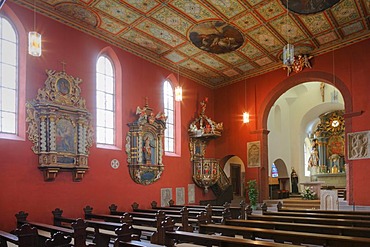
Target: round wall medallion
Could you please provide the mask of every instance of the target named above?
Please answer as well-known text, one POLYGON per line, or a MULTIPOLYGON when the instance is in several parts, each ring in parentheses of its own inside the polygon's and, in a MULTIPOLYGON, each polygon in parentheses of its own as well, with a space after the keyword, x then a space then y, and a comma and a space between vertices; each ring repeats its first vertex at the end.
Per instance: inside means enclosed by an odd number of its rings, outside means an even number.
POLYGON ((190 30, 189 37, 192 43, 200 49, 208 52, 213 53, 219 54, 226 53, 234 51, 240 47, 244 42, 244 38, 240 31, 235 27, 227 23, 219 21, 208 21, 196 25, 190 30))
POLYGON ((113 169, 117 169, 118 168, 120 164, 118 160, 117 159, 113 159, 111 162, 111 166, 113 169))

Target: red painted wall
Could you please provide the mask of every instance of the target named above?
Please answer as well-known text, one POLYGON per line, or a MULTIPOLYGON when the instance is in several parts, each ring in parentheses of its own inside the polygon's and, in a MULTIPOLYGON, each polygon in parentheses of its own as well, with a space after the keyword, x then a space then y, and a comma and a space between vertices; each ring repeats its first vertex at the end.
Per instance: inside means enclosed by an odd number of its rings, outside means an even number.
MULTIPOLYGON (((370 83, 369 79, 370 63, 368 56, 370 48, 370 38, 338 50, 321 55, 312 59, 312 69, 307 68, 298 74, 293 73, 288 77, 283 69, 278 70, 215 90, 215 118, 224 121, 225 130, 216 147, 216 153, 222 156, 229 154, 235 154, 242 158, 247 165, 246 148, 247 142, 261 140, 262 156, 262 168, 246 168, 246 181, 253 179, 259 179, 259 186, 262 191, 261 199, 266 199, 268 195, 267 172, 268 167, 267 152, 267 142, 261 133, 267 129, 267 116, 271 107, 280 95, 290 88, 301 83, 315 80, 332 84, 340 90, 345 100, 346 113, 365 111, 361 116, 346 119, 346 132, 356 132, 369 130, 370 122, 370 108, 369 99, 370 83), (251 122, 247 124, 242 124, 242 113, 246 107, 251 115, 251 122), (333 71, 333 59, 335 61, 333 71), (334 70, 335 80, 333 75, 334 70)), ((370 193, 370 183, 368 178, 370 173, 369 159, 346 161, 349 164, 347 194, 351 204, 362 205, 370 205, 370 197, 366 196, 370 193)))
MULTIPOLYGON (((151 201, 155 200, 160 203, 160 188, 171 188, 175 200, 175 187, 185 187, 187 203, 187 185, 192 183, 192 167, 190 162, 189 143, 187 128, 197 115, 200 101, 205 97, 209 98, 208 116, 213 117, 213 91, 190 80, 180 77, 184 90, 184 98, 181 104, 181 153, 181 157, 163 157, 163 162, 165 169, 161 178, 158 182, 148 186, 139 185, 132 181, 128 172, 125 150, 111 150, 96 148, 95 143, 90 150, 89 163, 89 170, 81 182, 72 182, 71 173, 60 173, 54 182, 44 182, 42 173, 38 168, 37 157, 31 150, 32 143, 27 140, 20 141, 0 139, 0 179, 1 183, 0 198, 0 230, 11 230, 15 228, 15 214, 21 210, 28 212, 30 220, 48 223, 52 223, 52 216, 51 211, 58 207, 64 210, 64 215, 72 217, 83 217, 82 209, 87 205, 92 206, 97 213, 108 213, 108 206, 113 203, 117 204, 121 210, 130 210, 133 202, 139 203, 141 208, 149 208, 151 201), (117 170, 111 169, 110 163, 112 159, 119 159, 120 166, 117 170)), ((86 101, 88 110, 94 115, 95 95, 95 64, 99 52, 109 44, 57 22, 37 14, 37 28, 43 38, 43 53, 41 57, 27 56, 26 67, 26 101, 36 98, 38 88, 43 87, 46 77, 45 69, 62 70, 61 60, 66 63, 66 72, 71 75, 82 79, 82 96, 86 101)), ((136 107, 145 105, 145 97, 149 97, 149 105, 155 113, 163 110, 162 93, 162 84, 164 80, 171 72, 167 70, 118 48, 112 47, 122 66, 122 120, 123 126, 122 133, 124 137, 128 131, 127 123, 137 120, 135 113, 136 107)), ((26 32, 33 28, 33 12, 7 1, 1 11, 2 14, 18 17, 26 32)), ((212 192, 204 195, 202 189, 196 187, 196 201, 213 198, 212 192)), ((207 150, 207 155, 215 155, 213 143, 207 150)), ((21 43, 23 47, 27 43, 21 43)))

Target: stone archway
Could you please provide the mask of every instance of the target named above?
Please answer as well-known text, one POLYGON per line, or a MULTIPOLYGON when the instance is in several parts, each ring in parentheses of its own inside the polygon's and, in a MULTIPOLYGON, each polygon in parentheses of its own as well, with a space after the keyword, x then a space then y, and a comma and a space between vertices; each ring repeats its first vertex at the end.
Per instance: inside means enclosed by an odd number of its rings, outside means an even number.
MULTIPOLYGON (((336 77, 331 73, 310 71, 308 72, 302 72, 294 76, 288 78, 280 83, 273 89, 269 93, 262 103, 259 109, 257 119, 258 124, 256 133, 261 141, 261 168, 259 173, 260 189, 260 200, 268 198, 268 137, 267 121, 270 110, 276 100, 285 92, 289 89, 301 83, 312 81, 320 81, 334 86, 339 90, 343 97, 345 105, 345 112, 352 112, 352 104, 350 91, 343 81, 336 77)), ((347 172, 347 197, 350 203, 352 202, 352 197, 350 192, 353 190, 352 181, 352 166, 350 161, 346 160, 349 168, 347 172)), ((351 132, 352 128, 352 121, 349 117, 346 121, 346 133, 351 132)))

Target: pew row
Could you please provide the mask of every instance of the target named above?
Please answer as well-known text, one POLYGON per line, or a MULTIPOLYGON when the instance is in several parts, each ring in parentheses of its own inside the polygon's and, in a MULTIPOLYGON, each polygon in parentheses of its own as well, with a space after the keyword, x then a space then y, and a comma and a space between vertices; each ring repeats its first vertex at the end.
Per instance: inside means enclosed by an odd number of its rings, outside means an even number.
POLYGON ((10 233, 0 230, 0 247, 7 247, 9 242, 17 246, 22 247, 37 247, 38 245, 38 236, 37 229, 33 227, 32 227, 28 224, 23 224, 23 225, 17 228, 14 232, 14 234, 10 233))
POLYGON ((370 216, 368 215, 360 215, 348 214, 334 213, 336 214, 331 213, 327 213, 307 212, 290 212, 280 211, 276 212, 267 210, 267 205, 264 203, 261 208, 262 208, 262 214, 265 215, 287 216, 290 217, 304 217, 325 218, 339 219, 356 220, 365 220, 370 222, 370 216))
MULTIPOLYGON (((276 243, 272 242, 255 240, 238 238, 232 237, 215 235, 211 235, 193 232, 176 231, 174 228, 174 222, 169 218, 162 222, 162 226, 165 230, 165 246, 169 247, 178 246, 178 247, 185 246, 189 246, 188 244, 189 243, 193 244, 191 246, 197 245, 210 246, 232 247, 239 246, 237 247, 252 246, 259 246, 276 247, 280 247, 287 246, 286 244, 276 243)), ((288 246, 297 246, 292 244, 288 246)))
POLYGON ((131 225, 134 230, 139 230, 142 237, 149 239, 151 243, 160 244, 159 235, 164 234, 161 228, 160 223, 164 220, 166 216, 163 212, 159 212, 155 214, 148 215, 143 213, 139 214, 142 217, 132 217, 132 215, 126 212, 123 216, 117 215, 99 214, 95 214, 92 212, 93 208, 89 206, 87 206, 83 209, 85 213, 85 219, 103 220, 106 222, 123 222, 131 225))
POLYGON ((160 211, 164 213, 166 217, 170 217, 175 220, 176 224, 176 226, 180 229, 184 231, 193 231, 193 228, 191 224, 189 224, 189 221, 194 224, 198 221, 195 219, 189 219, 189 210, 185 207, 181 208, 180 210, 172 211, 167 210, 143 209, 139 209, 139 204, 136 203, 132 204, 133 211, 131 212, 119 211, 117 210, 118 206, 114 204, 109 205, 110 214, 113 215, 117 215, 121 216, 127 213, 133 216, 134 219, 141 218, 145 218, 143 219, 150 218, 155 218, 156 214, 160 212, 160 211))
MULTIPOLYGON (((28 224, 36 229, 38 234, 41 241, 45 241, 50 238, 56 233, 60 233, 71 238, 70 243, 77 247, 81 247, 94 246, 96 245, 86 240, 86 228, 87 226, 83 219, 77 219, 70 223, 71 228, 67 228, 58 226, 35 222, 27 221, 28 213, 21 211, 15 215, 17 220, 17 225, 19 226, 24 224, 28 224)), ((61 239, 61 236, 58 237, 61 239)))
POLYGON ((208 234, 220 233, 222 236, 226 236, 235 237, 235 235, 240 235, 246 238, 253 240, 257 238, 264 239, 273 240, 276 242, 287 243, 291 243, 299 245, 305 244, 325 246, 327 247, 331 246, 335 247, 340 246, 355 246, 360 247, 370 246, 370 238, 359 237, 343 236, 318 233, 301 232, 293 231, 279 230, 236 226, 227 225, 211 224, 199 224, 199 233, 208 234))
POLYGON ((336 214, 353 215, 370 216, 370 211, 359 211, 339 210, 330 210, 310 209, 296 209, 284 208, 282 203, 279 201, 277 204, 277 211, 280 212, 299 212, 304 213, 329 214, 336 214))

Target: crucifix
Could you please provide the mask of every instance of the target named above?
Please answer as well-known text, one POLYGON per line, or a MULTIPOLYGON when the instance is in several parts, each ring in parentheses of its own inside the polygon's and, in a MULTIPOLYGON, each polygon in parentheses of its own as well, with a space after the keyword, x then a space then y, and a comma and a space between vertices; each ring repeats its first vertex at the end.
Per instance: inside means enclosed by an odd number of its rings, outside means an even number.
POLYGON ((325 100, 325 83, 323 82, 321 82, 320 86, 320 90, 322 101, 323 103, 325 100))

